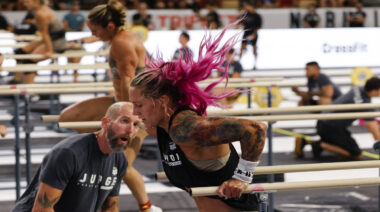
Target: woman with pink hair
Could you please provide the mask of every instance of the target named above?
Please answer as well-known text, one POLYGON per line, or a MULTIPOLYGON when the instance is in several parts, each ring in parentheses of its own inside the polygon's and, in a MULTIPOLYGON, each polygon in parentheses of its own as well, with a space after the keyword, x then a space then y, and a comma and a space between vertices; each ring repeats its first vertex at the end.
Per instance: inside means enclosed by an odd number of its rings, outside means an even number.
POLYGON ((239 34, 232 37, 222 47, 220 44, 225 32, 237 23, 228 26, 214 39, 210 36, 205 36, 201 43, 198 61, 194 61, 192 57, 187 57, 166 63, 162 58, 150 61, 147 71, 139 74, 132 80, 130 88, 130 100, 134 105, 134 114, 139 116, 143 121, 148 132, 157 137, 164 171, 173 185, 185 190, 191 187, 208 186, 219 186, 218 196, 194 197, 199 211, 257 211, 258 197, 254 194, 242 194, 243 190, 252 182, 254 169, 257 165, 264 146, 266 134, 266 125, 262 123, 243 119, 218 117, 206 117, 206 110, 209 105, 217 105, 216 100, 233 94, 237 92, 223 93, 217 96, 210 93, 211 89, 223 79, 211 84, 203 90, 195 84, 209 77, 213 69, 224 72, 229 68, 220 66, 227 52, 237 43, 239 34), (233 141, 240 141, 242 154, 240 158, 232 144, 233 141))

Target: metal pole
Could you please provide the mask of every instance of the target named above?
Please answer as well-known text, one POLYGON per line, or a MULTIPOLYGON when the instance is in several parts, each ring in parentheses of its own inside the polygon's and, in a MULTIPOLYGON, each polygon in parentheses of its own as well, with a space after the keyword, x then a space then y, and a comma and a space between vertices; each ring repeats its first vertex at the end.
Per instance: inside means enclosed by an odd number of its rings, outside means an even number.
POLYGON ((15 139, 15 145, 14 149, 15 153, 15 172, 16 194, 16 198, 17 200, 20 196, 20 180, 21 176, 20 157, 20 146, 19 127, 19 95, 17 94, 15 95, 14 96, 14 102, 15 106, 14 117, 15 139))
MULTIPOLYGON (((94 79, 94 82, 98 82, 97 77, 97 71, 95 68, 94 72, 95 71, 92 75, 94 79)), ((96 98, 98 95, 98 93, 95 92, 94 95, 96 98)), ((106 74, 107 74, 107 73, 106 72, 106 74)))
MULTIPOLYGON (((380 158, 380 141, 376 141, 376 142, 373 146, 373 147, 375 150, 376 151, 377 151, 379 155, 379 160, 380 158)), ((380 211, 380 185, 378 188, 378 211, 380 211)), ((379 177, 380 175, 380 168, 379 170, 379 177)))
MULTIPOLYGON (((54 103, 54 94, 49 94, 49 110, 50 114, 55 114, 54 103)), ((53 129, 53 131, 56 127, 56 124, 54 123, 50 123, 48 127, 48 129, 53 129)), ((50 79, 50 83, 54 83, 54 81, 53 76, 55 72, 53 71, 52 70, 50 77, 51 75, 50 79)))
POLYGON ((28 95, 24 95, 25 105, 25 123, 24 128, 25 134, 25 138, 26 164, 26 177, 27 183, 28 185, 31 181, 32 176, 31 159, 31 153, 30 138, 30 134, 32 130, 32 128, 30 124, 30 106, 29 97, 28 95))
MULTIPOLYGON (((272 147, 273 141, 273 137, 272 122, 268 122, 268 129, 267 133, 268 143, 268 166, 274 165, 273 164, 273 152, 272 147)), ((274 197, 272 193, 269 193, 268 196, 269 208, 269 212, 273 212, 274 210, 274 197)), ((267 87, 268 93, 267 98, 268 96, 267 103, 269 109, 272 105, 271 100, 272 102, 272 98, 271 87, 267 87)), ((273 174, 269 174, 268 177, 268 182, 270 183, 274 182, 274 176, 273 174)))
POLYGON ((248 92, 247 91, 248 99, 248 108, 251 108, 251 102, 252 100, 250 88, 248 92))

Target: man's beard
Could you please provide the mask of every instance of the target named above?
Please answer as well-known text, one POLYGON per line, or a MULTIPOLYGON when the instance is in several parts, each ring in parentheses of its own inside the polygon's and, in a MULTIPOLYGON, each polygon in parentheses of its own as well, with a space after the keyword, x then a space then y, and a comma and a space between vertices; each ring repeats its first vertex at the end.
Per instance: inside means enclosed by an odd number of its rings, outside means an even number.
POLYGON ((130 142, 131 142, 133 138, 129 135, 116 135, 116 134, 112 129, 112 123, 111 126, 108 128, 106 136, 107 140, 108 143, 111 149, 115 152, 121 152, 125 150, 128 147, 129 143, 130 142), (119 139, 121 138, 127 138, 128 141, 125 143, 119 143, 119 139))

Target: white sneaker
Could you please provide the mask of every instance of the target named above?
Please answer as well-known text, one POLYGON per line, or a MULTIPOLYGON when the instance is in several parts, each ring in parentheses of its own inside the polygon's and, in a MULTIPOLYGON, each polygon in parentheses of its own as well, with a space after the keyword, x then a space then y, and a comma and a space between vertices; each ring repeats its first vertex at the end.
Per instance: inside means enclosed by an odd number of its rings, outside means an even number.
POLYGON ((161 208, 154 205, 151 205, 150 211, 148 212, 163 212, 163 210, 161 208))

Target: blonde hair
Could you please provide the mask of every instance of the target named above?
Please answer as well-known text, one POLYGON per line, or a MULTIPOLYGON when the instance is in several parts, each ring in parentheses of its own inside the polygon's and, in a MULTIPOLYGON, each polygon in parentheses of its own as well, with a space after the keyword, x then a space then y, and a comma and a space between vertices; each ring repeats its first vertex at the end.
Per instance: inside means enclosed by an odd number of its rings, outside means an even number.
POLYGON ((97 24, 105 28, 108 24, 109 22, 113 22, 119 31, 125 29, 126 15, 126 10, 122 3, 121 3, 117 0, 109 0, 107 4, 105 4, 99 5, 95 7, 89 12, 88 17, 89 21, 94 24, 97 24))

